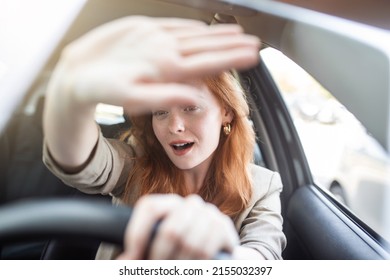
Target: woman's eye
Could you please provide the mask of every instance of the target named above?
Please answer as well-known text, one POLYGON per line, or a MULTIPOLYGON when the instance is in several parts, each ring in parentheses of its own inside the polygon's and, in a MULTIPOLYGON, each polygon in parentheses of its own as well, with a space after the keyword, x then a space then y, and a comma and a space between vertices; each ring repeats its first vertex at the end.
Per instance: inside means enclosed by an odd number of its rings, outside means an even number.
POLYGON ((189 112, 191 112, 196 111, 200 108, 196 106, 189 106, 185 108, 184 111, 189 112))
POLYGON ((166 111, 161 110, 153 112, 153 116, 157 118, 161 118, 167 115, 169 113, 166 111))

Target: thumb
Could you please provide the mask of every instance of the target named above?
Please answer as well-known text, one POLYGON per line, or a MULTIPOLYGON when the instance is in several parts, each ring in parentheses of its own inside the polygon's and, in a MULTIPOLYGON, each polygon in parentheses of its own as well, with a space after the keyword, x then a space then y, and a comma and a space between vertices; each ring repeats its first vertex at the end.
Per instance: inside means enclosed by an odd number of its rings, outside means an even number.
POLYGON ((117 256, 119 257, 115 258, 118 260, 135 260, 139 258, 136 258, 133 254, 129 254, 131 253, 124 251, 126 252, 124 252, 117 256))

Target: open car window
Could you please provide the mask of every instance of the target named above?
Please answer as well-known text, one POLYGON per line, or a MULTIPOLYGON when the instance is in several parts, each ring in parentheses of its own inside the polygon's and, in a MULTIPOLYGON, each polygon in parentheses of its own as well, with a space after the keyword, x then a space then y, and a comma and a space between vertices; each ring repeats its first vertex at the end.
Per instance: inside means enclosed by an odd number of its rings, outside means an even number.
POLYGON ((267 48, 261 51, 261 55, 277 84, 292 117, 303 147, 314 179, 317 185, 330 194, 339 202, 386 240, 390 242, 390 233, 388 225, 388 210, 390 187, 390 158, 386 151, 375 138, 371 135, 357 118, 327 90, 311 76, 291 60, 280 52, 271 48, 267 48))

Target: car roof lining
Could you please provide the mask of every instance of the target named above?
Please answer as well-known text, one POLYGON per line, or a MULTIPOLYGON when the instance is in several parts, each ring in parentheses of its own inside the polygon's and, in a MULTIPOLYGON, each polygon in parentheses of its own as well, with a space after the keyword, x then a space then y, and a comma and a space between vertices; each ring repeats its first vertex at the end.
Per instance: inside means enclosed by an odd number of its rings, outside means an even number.
POLYGON ((346 0, 309 0, 311 1, 303 0, 276 0, 279 2, 296 5, 301 7, 320 12, 353 20, 355 21, 390 30, 389 14, 390 8, 390 2, 381 0, 352 0, 354 1, 346 0))

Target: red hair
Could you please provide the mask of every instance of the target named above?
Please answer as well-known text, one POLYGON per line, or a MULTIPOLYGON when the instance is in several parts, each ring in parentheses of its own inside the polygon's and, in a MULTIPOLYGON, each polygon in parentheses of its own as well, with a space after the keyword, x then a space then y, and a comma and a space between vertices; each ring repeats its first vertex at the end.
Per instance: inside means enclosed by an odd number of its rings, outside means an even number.
MULTIPOLYGON (((225 135, 221 128, 219 144, 215 152, 209 169, 202 186, 198 193, 205 201, 215 204, 225 214, 233 218, 247 207, 252 194, 252 189, 249 165, 252 161, 255 141, 255 135, 253 128, 248 119, 249 109, 243 90, 232 74, 226 72, 216 76, 205 78, 206 84, 222 106, 233 113, 232 127, 230 135, 225 135)), ((184 196, 190 194, 186 187, 182 173, 170 160, 155 135, 152 126, 152 115, 147 115, 131 117, 132 127, 125 135, 132 135, 145 153, 140 157, 136 158, 134 166, 130 172, 123 199, 126 203, 135 185, 140 187, 140 195, 155 193, 174 193, 184 196)))

